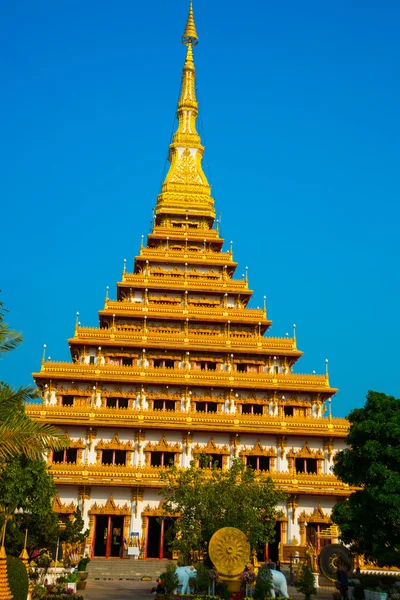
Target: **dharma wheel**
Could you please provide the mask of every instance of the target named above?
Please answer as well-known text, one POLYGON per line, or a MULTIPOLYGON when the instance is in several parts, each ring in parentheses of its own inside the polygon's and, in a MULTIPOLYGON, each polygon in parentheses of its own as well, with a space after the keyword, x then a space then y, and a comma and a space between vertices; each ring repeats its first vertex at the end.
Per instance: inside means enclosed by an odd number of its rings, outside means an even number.
POLYGON ((336 573, 339 568, 343 567, 348 572, 352 572, 354 568, 354 564, 353 557, 349 549, 340 544, 329 544, 320 550, 319 559, 319 564, 320 570, 325 577, 333 581, 337 581, 337 577, 336 573))
POLYGON ((237 528, 229 527, 223 527, 213 534, 209 543, 209 556, 215 568, 222 577, 233 578, 238 577, 244 570, 246 565, 250 559, 250 545, 245 534, 237 528))

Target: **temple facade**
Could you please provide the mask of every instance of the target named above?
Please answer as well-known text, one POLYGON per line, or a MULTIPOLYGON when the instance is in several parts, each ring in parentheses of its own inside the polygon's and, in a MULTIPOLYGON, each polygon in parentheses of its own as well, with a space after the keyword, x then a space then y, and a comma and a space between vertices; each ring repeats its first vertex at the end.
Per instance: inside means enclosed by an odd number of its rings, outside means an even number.
POLYGON ((198 41, 191 5, 183 39, 186 53, 177 112, 178 124, 169 152, 170 167, 157 200, 152 230, 146 240, 142 237, 133 272, 128 272, 125 262, 114 300, 107 294, 99 315, 99 328, 83 327, 77 319, 74 335, 69 341, 72 362, 42 361, 41 370, 33 375, 44 402, 26 409, 30 417, 64 428, 71 442, 67 451, 49 452, 47 459, 59 490, 53 507, 64 520, 79 506, 90 531, 87 544, 91 556, 155 558, 171 557, 164 535, 172 520, 159 521, 162 505, 160 472, 172 462, 183 470, 204 453, 222 469, 229 469, 233 457, 239 457, 262 478, 267 476, 288 493, 288 502, 283 506, 274 543, 266 545, 262 558, 285 561, 303 554, 308 541, 318 548, 337 539, 337 532, 329 516, 334 503, 349 494, 349 489, 332 474, 333 454, 344 448, 348 422, 331 416, 330 399, 337 389, 330 387, 327 364, 324 374, 297 374, 297 362, 303 353, 297 348, 295 327, 292 337, 269 337, 270 322, 266 309, 247 308, 252 296, 247 275, 235 278, 236 267, 231 244, 226 247, 218 229, 211 189, 202 168, 203 145, 196 129, 197 107, 193 51, 198 41))

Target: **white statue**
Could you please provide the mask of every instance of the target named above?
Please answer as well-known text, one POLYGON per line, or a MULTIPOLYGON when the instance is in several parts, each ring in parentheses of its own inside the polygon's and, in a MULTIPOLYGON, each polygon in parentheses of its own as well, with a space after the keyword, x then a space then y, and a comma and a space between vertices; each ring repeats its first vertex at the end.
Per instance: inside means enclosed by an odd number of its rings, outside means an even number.
MULTIPOLYGON (((283 597, 287 598, 289 597, 287 589, 287 583, 286 578, 282 572, 272 569, 271 571, 273 583, 274 588, 279 592, 279 597, 283 597)), ((272 588, 271 593, 272 597, 275 597, 275 592, 272 588)))
MULTIPOLYGON (((178 588, 180 594, 189 594, 190 592, 189 580, 196 577, 198 571, 192 566, 185 566, 176 568, 176 574, 179 580, 179 584, 178 588)), ((178 593, 176 589, 174 593, 178 593)))

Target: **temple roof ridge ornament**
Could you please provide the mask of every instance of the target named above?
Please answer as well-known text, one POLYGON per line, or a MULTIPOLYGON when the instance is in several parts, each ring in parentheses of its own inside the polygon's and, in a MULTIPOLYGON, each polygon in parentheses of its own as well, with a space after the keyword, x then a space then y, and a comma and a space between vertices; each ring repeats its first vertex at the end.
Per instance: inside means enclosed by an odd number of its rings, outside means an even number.
POLYGON ((206 219, 211 227, 215 218, 214 200, 211 196, 211 189, 202 167, 202 158, 204 150, 200 137, 196 129, 196 123, 198 112, 195 83, 195 68, 193 54, 193 46, 199 42, 194 20, 192 2, 190 2, 189 13, 185 30, 181 42, 188 47, 182 73, 181 90, 177 110, 178 126, 169 149, 169 156, 170 166, 157 201, 155 213, 156 217, 154 227, 159 224, 161 216, 176 215, 183 217, 201 217, 206 219))

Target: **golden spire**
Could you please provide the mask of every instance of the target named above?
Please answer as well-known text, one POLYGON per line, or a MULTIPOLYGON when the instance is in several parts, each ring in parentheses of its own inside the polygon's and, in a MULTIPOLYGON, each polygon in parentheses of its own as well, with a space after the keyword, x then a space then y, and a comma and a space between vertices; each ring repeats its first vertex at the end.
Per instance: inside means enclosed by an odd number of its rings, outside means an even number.
POLYGON ((198 43, 198 39, 194 20, 192 2, 190 2, 189 13, 185 30, 181 42, 188 47, 182 74, 181 89, 177 112, 178 126, 173 138, 169 153, 170 167, 157 200, 156 211, 156 216, 177 215, 203 217, 213 221, 215 217, 214 201, 211 197, 211 189, 202 168, 202 158, 204 150, 200 137, 196 129, 196 122, 198 111, 195 83, 195 68, 193 54, 193 47, 198 43))
POLYGON ((193 9, 192 4, 192 0, 190 0, 190 4, 188 17, 184 33, 182 37, 182 43, 187 46, 194 45, 198 44, 198 38, 194 20, 193 9))

